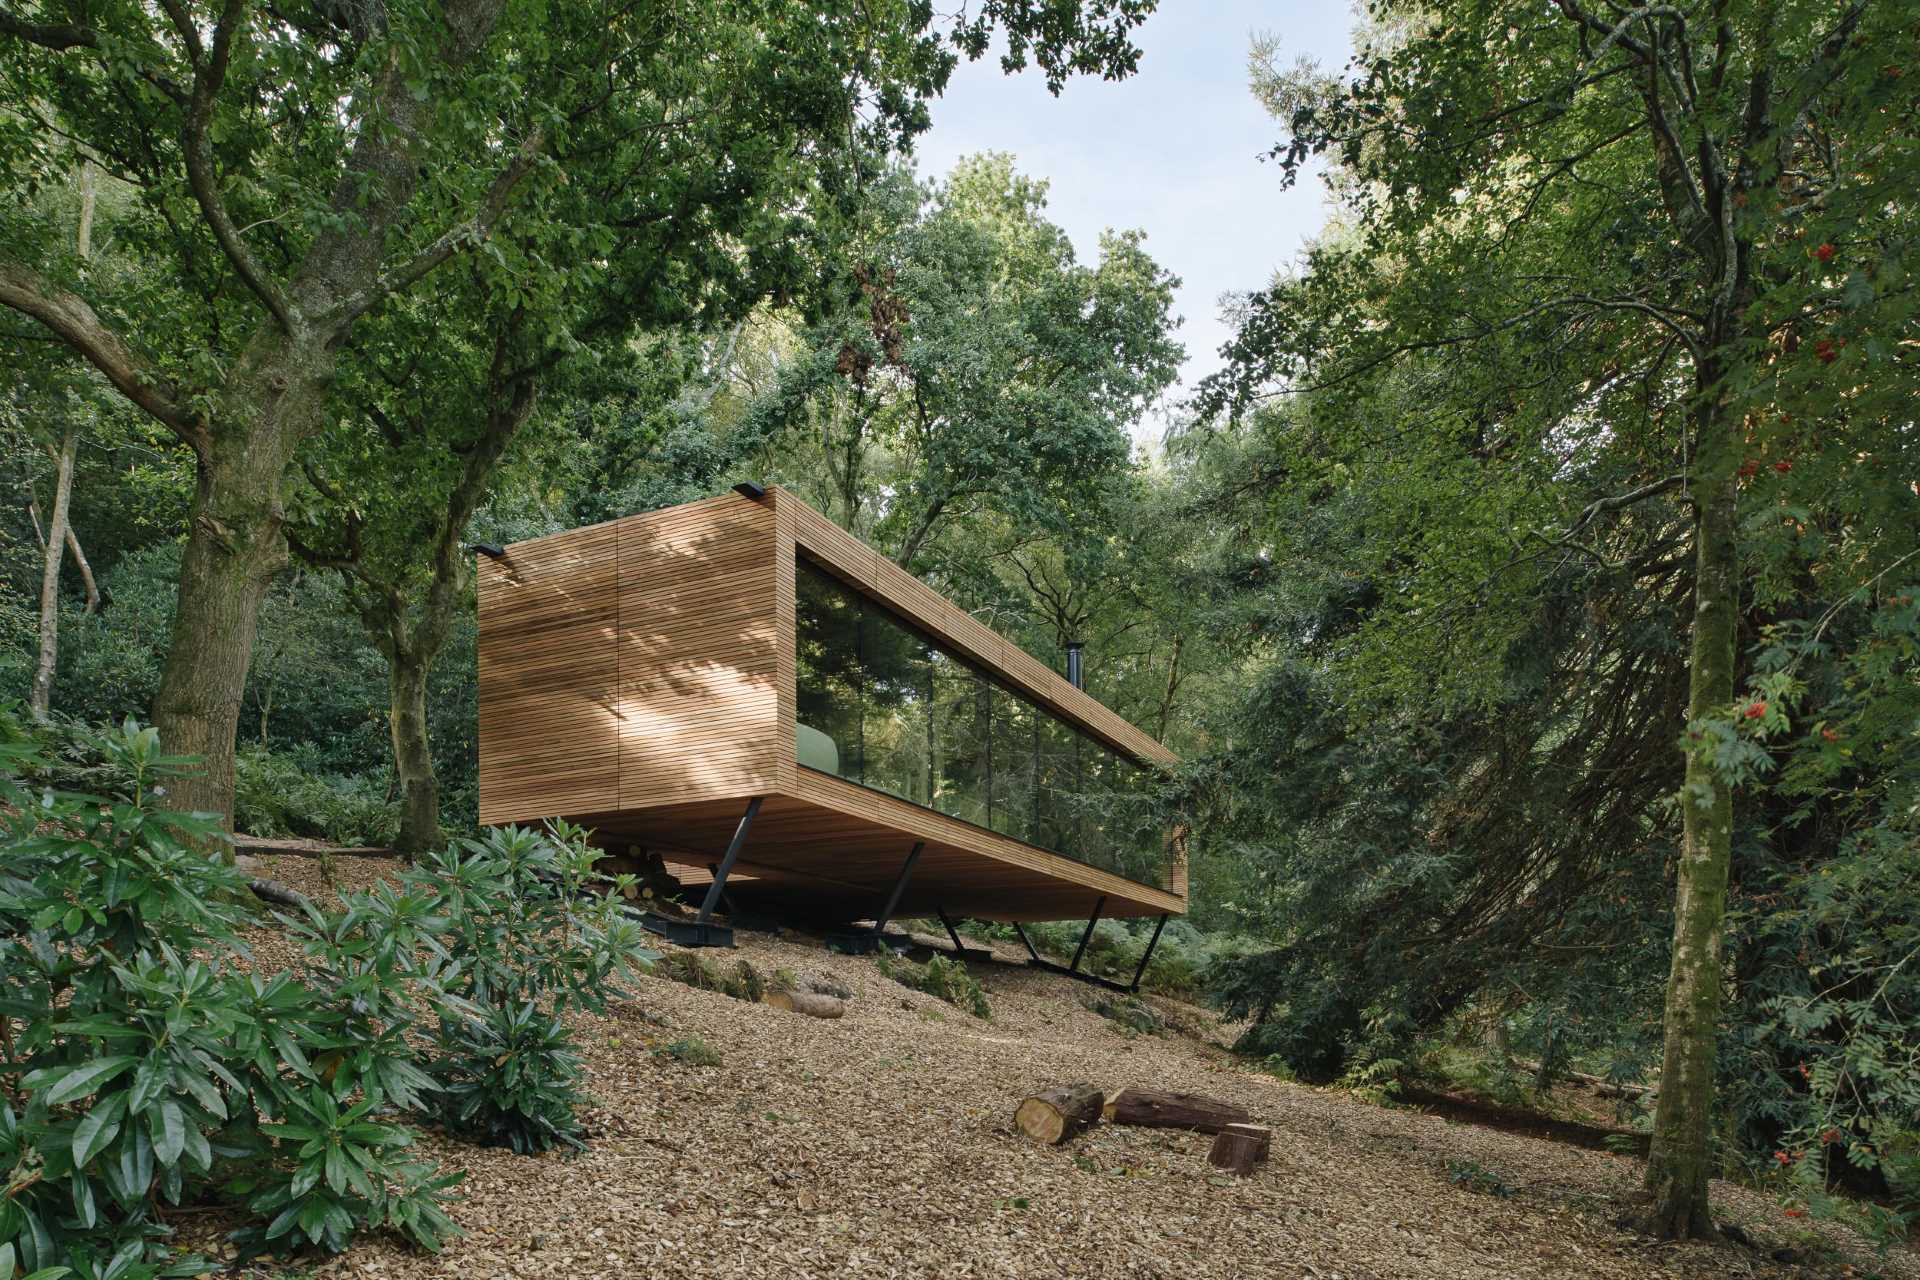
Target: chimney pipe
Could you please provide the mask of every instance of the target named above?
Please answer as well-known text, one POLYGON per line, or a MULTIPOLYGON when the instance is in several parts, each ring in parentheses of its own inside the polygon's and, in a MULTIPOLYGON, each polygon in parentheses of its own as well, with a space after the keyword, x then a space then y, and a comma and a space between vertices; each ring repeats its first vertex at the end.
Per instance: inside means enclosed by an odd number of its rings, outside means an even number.
POLYGON ((1079 641, 1069 641, 1066 646, 1067 673, 1066 678, 1076 689, 1084 689, 1083 664, 1082 656, 1083 644, 1079 641))

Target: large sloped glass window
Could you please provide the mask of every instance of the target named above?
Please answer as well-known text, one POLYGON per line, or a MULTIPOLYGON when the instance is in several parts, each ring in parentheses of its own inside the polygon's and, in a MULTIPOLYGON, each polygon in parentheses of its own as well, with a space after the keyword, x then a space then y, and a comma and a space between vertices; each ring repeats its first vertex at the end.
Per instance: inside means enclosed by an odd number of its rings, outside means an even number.
POLYGON ((1095 865, 1111 869, 1114 865, 1114 833, 1117 816, 1118 757, 1109 748, 1083 735, 1079 743, 1081 774, 1079 847, 1074 856, 1095 865))
POLYGON ((1039 714, 1035 764, 1036 817, 1033 844, 1077 857, 1080 846, 1081 791, 1079 757, 1080 735, 1052 715, 1039 714))
POLYGON ((1116 778, 1113 793, 1113 814, 1110 829, 1110 850, 1113 861, 1112 869, 1127 878, 1152 882, 1160 878, 1165 860, 1164 835, 1156 820, 1156 806, 1151 773, 1128 760, 1116 758, 1116 778))
POLYGON ((796 759, 800 765, 867 786, 964 821, 1148 884, 1162 883, 1168 866, 1164 832, 1157 827, 1152 773, 996 682, 888 610, 802 559, 796 566, 796 759))
POLYGON ((989 826, 989 789, 990 717, 989 686, 979 673, 962 661, 936 650, 933 658, 935 791, 933 805, 938 811, 982 827, 989 826))
POLYGON ((920 805, 931 804, 930 742, 934 652, 925 637, 899 623, 887 612, 869 604, 863 609, 861 629, 862 656, 866 680, 862 723, 864 783, 920 805))
POLYGON ((1038 721, 1045 717, 1035 707, 1003 688, 989 685, 990 725, 990 803, 989 824, 993 830, 1026 843, 1038 843, 1035 783, 1038 721))
POLYGON ((796 577, 796 719, 796 754, 798 763, 857 782, 862 781, 862 693, 866 680, 860 657, 861 597, 831 578, 804 568, 796 577))

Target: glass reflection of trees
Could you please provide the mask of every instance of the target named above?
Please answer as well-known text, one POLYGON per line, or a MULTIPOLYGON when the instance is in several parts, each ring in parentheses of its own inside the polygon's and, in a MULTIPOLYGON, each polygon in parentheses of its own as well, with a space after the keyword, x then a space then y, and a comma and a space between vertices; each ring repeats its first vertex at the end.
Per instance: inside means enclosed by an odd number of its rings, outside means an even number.
POLYGON ((797 720, 833 740, 838 776, 1149 885, 1163 883, 1168 860, 1164 832, 1156 818, 1150 772, 994 681, 891 613, 801 559, 797 566, 797 720))

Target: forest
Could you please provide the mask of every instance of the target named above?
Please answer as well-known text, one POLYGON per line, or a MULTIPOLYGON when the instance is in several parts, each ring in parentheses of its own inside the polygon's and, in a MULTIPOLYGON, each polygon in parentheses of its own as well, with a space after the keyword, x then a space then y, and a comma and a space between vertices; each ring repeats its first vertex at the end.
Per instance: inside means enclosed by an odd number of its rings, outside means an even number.
MULTIPOLYGON (((1302 254, 1250 243, 1215 371, 1187 386, 1177 276, 1137 229, 1077 248, 1020 156, 988 151, 928 173, 913 151, 955 69, 982 59, 1060 90, 1129 78, 1154 57, 1155 0, 830 0, 511 4, 496 0, 0 0, 0 832, 0 1277, 197 1275, 216 1265, 174 1239, 189 1205, 234 1205, 242 1254, 329 1253, 376 1234, 435 1250, 462 1232, 451 1174, 405 1154, 415 1124, 530 1153, 593 1143, 573 1015, 618 1007, 656 946, 595 885, 590 833, 480 826, 474 552, 755 485, 780 485, 1048 665, 1083 644, 1088 693, 1179 755, 1151 801, 1190 859, 1189 916, 1167 927, 1148 985, 1211 1009, 1237 1068, 1392 1105, 1442 1087, 1541 1113, 1571 1080, 1613 1096, 1637 1191, 1622 1220, 1650 1240, 1740 1240, 1719 1208, 1727 1184, 1900 1253, 1920 1218, 1920 133, 1920 27, 1903 4, 1794 0, 1369 2, 1344 68, 1298 61, 1284 34, 1253 35, 1230 67, 1268 116, 1271 150, 1244 163, 1265 184, 1323 187, 1328 220, 1302 254), (393 851, 402 870, 334 910, 296 893, 277 918, 300 964, 277 976, 234 962, 263 918, 225 833, 393 851)), ((1143 956, 1150 922, 1106 922, 1092 937, 1123 968, 1143 956)), ((1071 950, 1079 923, 1033 931, 1071 950)))

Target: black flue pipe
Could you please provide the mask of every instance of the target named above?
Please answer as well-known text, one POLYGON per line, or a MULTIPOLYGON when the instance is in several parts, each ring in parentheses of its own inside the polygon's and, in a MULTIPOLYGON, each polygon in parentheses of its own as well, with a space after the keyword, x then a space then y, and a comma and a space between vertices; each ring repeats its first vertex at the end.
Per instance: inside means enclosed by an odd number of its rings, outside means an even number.
POLYGON ((1083 666, 1082 658, 1083 646, 1080 641, 1073 641, 1066 644, 1067 679, 1076 689, 1084 689, 1083 666))

